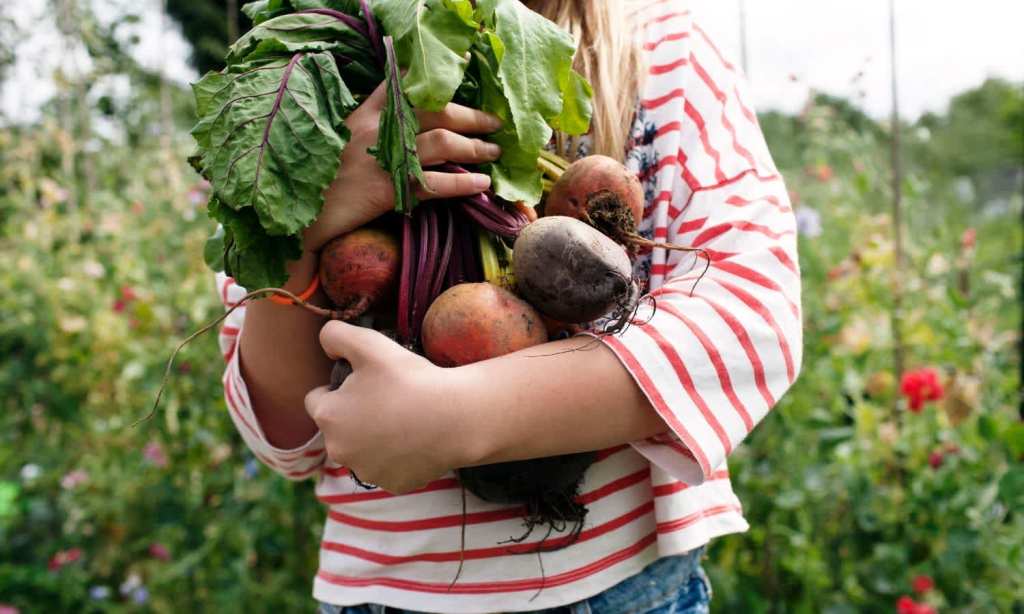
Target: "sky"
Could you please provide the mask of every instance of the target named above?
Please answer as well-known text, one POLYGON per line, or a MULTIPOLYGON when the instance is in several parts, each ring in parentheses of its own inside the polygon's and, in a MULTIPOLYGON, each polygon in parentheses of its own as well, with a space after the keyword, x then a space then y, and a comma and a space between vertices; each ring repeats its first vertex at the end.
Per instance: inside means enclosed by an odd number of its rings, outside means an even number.
MULTIPOLYGON (((892 104, 889 41, 889 1, 883 0, 695 0, 692 4, 695 17, 729 57, 740 59, 740 5, 745 4, 747 38, 748 78, 757 108, 797 111, 806 100, 809 87, 852 98, 858 96, 860 106, 872 116, 883 117, 890 113, 892 104), (857 84, 851 81, 862 69, 865 74, 857 84)), ((1024 82, 1024 1, 1020 0, 895 0, 898 88, 901 113, 913 119, 925 111, 943 111, 952 95, 979 84, 988 76, 998 76, 1024 82)))
MULTIPOLYGON (((756 108, 798 112, 811 88, 854 99, 868 114, 882 119, 891 111, 889 36, 889 2, 882 0, 690 0, 695 17, 728 56, 740 63, 740 4, 745 4, 747 39, 747 75, 756 108), (854 83, 854 76, 863 71, 863 76, 854 83)), ((897 58, 901 115, 913 120, 925 111, 943 111, 952 95, 980 84, 989 75, 1024 81, 1024 0, 973 0, 969 2, 945 0, 895 0, 897 21, 897 58)), ((8 118, 25 121, 37 118, 39 106, 54 94, 52 76, 58 67, 85 68, 88 60, 81 54, 67 53, 53 29, 35 25, 47 21, 40 18, 49 3, 38 0, 6 0, 0 9, 15 18, 29 36, 18 48, 19 61, 0 95, 0 106, 8 118)), ((187 66, 188 46, 169 19, 161 18, 160 0, 133 0, 129 5, 142 14, 138 30, 142 41, 135 53, 145 65, 158 69, 184 85, 198 76, 187 66)), ((102 15, 114 13, 126 0, 92 0, 102 15)))

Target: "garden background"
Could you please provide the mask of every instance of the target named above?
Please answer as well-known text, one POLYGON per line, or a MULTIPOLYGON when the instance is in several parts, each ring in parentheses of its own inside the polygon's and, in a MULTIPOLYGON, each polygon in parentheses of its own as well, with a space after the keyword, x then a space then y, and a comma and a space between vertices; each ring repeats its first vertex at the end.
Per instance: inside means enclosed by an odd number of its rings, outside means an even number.
MULTIPOLYGON (((180 358, 159 415, 134 427, 150 408, 169 353, 182 338, 222 310, 200 253, 212 223, 205 217, 206 188, 184 161, 190 149, 191 97, 186 88, 136 59, 139 17, 126 1, 47 0, 44 25, 57 33, 48 52, 65 54, 51 76, 55 92, 31 119, 0 116, 0 612, 307 611, 323 514, 310 482, 288 483, 261 467, 240 441, 225 411, 220 385, 222 362, 212 335, 194 344, 180 358)), ((799 381, 731 459, 732 479, 753 528, 713 542, 707 563, 719 612, 1006 612, 1024 612, 1024 441, 1021 388, 1022 196, 1024 192, 1024 91, 1020 83, 993 77, 954 97, 945 109, 896 123, 867 115, 856 99, 810 91, 798 113, 763 112, 759 121, 791 192, 799 222, 805 332, 804 368, 799 381), (900 127, 902 254, 894 248, 892 159, 893 125, 900 127), (905 373, 896 373, 895 354, 901 354, 905 373)), ((228 1, 167 1, 166 27, 180 28, 201 70, 215 66, 228 39, 248 24, 224 17, 228 1)), ((31 31, 8 12, 0 12, 0 87, 27 87, 10 76, 31 31)))

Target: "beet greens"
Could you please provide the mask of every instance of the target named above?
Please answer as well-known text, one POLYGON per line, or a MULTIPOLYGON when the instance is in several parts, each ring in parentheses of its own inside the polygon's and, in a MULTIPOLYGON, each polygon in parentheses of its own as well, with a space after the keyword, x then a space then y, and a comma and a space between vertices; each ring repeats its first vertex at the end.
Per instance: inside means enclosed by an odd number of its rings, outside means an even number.
MULTIPOLYGON (((535 204, 541 196, 541 177, 535 161, 555 128, 575 134, 587 131, 591 111, 589 86, 571 67, 575 46, 569 35, 516 0, 492 0, 475 4, 466 0, 264 0, 242 7, 256 25, 229 49, 224 70, 207 74, 193 86, 198 119, 193 131, 198 147, 192 164, 213 186, 209 213, 223 229, 211 239, 205 252, 209 266, 224 270, 246 288, 280 285, 286 279, 285 263, 301 253, 301 232, 315 220, 323 204, 323 191, 337 173, 341 155, 350 135, 343 121, 384 79, 388 82, 388 95, 374 155, 394 179, 397 212, 411 214, 417 207, 414 188, 423 176, 414 145, 418 127, 413 109, 439 110, 453 100, 498 115, 504 126, 490 138, 502 147, 502 158, 479 169, 492 176, 493 192, 457 204, 466 219, 502 236, 513 237, 521 221, 503 203, 518 201, 535 204)), ((416 234, 431 241, 441 230, 416 234)), ((462 262, 454 245, 452 262, 462 262)), ((443 270, 432 276, 448 278, 443 270)))

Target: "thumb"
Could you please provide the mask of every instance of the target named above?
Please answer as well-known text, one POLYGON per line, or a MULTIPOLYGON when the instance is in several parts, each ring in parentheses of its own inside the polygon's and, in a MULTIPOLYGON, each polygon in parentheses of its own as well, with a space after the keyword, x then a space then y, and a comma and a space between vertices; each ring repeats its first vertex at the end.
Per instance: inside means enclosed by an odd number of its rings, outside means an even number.
POLYGON ((324 325, 319 336, 320 343, 328 357, 336 360, 345 359, 355 368, 368 363, 374 361, 386 344, 393 343, 384 335, 371 329, 354 325, 338 320, 331 320, 324 325))
POLYGON ((308 392, 304 399, 304 406, 307 413, 313 420, 319 424, 319 419, 323 400, 330 392, 327 386, 322 386, 313 389, 308 392))

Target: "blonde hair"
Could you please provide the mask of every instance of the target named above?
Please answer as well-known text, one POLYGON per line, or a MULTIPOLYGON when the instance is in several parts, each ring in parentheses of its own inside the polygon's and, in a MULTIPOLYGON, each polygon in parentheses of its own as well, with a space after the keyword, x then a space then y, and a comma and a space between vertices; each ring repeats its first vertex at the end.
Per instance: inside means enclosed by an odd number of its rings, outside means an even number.
MULTIPOLYGON (((576 38, 579 47, 573 65, 594 87, 593 116, 591 125, 592 153, 604 154, 621 161, 632 124, 643 73, 642 59, 628 5, 636 5, 628 0, 530 0, 527 6, 566 29, 576 38)), ((574 139, 564 148, 564 136, 558 135, 560 153, 575 157, 576 144, 574 139)))

